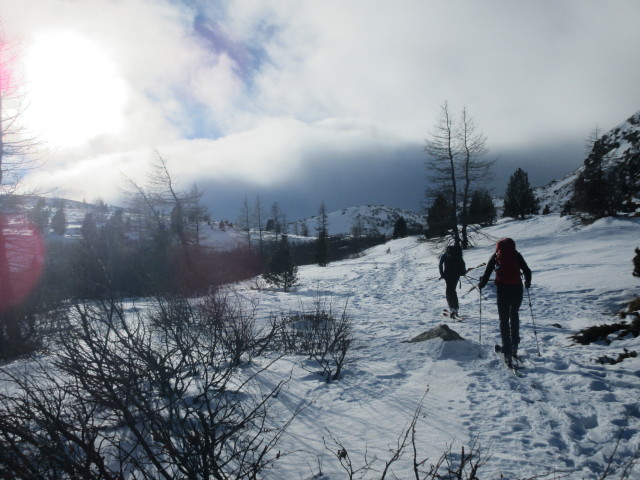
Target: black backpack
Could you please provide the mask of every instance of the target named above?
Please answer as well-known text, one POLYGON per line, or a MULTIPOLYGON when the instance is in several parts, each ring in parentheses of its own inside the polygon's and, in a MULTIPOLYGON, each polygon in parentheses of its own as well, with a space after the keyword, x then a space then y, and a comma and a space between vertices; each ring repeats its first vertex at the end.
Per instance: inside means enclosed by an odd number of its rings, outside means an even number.
POLYGON ((444 261, 444 275, 448 277, 458 276, 462 276, 466 274, 466 266, 462 255, 462 251, 461 247, 457 246, 451 246, 447 248, 446 254, 444 261))

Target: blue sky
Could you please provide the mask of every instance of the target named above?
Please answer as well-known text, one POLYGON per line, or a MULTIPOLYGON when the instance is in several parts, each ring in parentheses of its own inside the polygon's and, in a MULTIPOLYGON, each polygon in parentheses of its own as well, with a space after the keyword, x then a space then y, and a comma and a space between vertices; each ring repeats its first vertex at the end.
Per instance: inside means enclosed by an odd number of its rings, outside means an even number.
POLYGON ((579 167, 585 156, 585 139, 596 125, 605 132, 640 109, 639 4, 636 0, 609 2, 590 0, 542 1, 508 0, 460 1, 398 0, 344 1, 244 0, 228 1, 100 0, 3 0, 0 14, 5 38, 22 45, 24 86, 30 100, 29 127, 48 143, 47 164, 31 174, 31 184, 65 197, 90 201, 100 197, 116 205, 120 200, 123 174, 142 180, 158 150, 185 191, 195 183, 207 194, 214 217, 235 220, 244 197, 260 194, 267 205, 276 200, 290 219, 314 215, 322 200, 331 211, 358 204, 382 204, 420 210, 427 185, 423 146, 445 100, 455 114, 465 106, 488 139, 489 158, 497 158, 495 193, 501 193, 511 171, 525 167, 533 184, 542 185, 579 167))

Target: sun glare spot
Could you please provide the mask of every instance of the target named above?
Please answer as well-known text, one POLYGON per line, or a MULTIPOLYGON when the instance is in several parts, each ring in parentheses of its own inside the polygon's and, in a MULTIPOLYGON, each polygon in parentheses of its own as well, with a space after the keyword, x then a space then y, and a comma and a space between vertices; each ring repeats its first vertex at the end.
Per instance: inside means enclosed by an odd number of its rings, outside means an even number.
POLYGON ((74 32, 51 32, 35 38, 25 57, 26 86, 28 106, 25 116, 31 130, 53 146, 64 147, 80 146, 98 135, 118 133, 124 126, 124 111, 127 98, 126 84, 113 60, 96 43, 74 32))

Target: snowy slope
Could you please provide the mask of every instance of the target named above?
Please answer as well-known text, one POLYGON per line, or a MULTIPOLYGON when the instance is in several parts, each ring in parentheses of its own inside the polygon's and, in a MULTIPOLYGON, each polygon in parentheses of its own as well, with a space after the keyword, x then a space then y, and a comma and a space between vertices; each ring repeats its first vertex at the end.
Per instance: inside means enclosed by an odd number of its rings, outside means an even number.
MULTIPOLYGON (((466 264, 475 268, 468 275, 475 284, 499 237, 512 236, 532 269, 531 312, 526 301, 522 308, 521 351, 527 360, 523 378, 514 377, 493 354, 493 345, 499 341, 494 289, 486 288, 484 301, 465 279, 459 292, 463 321, 448 324, 465 339, 448 343, 438 339, 417 343, 404 342, 443 323, 444 283, 438 280, 438 251, 420 237, 403 238, 372 248, 363 256, 322 267, 300 266, 301 285, 292 293, 255 289, 255 282, 237 286, 240 294, 255 302, 258 321, 268 322, 274 312, 313 310, 318 295, 340 313, 345 306, 353 324, 355 341, 342 379, 327 384, 307 359, 293 356, 284 357, 259 376, 265 391, 289 378, 275 405, 277 416, 284 420, 303 407, 276 449, 284 454, 265 477, 272 480, 334 480, 347 478, 334 456, 324 448, 323 437, 331 445, 331 435, 342 443, 357 467, 377 455, 383 466, 403 429, 408 425, 424 397, 416 429, 416 445, 420 457, 436 461, 449 444, 454 452, 475 443, 489 459, 479 472, 479 479, 523 479, 548 473, 544 478, 599 479, 616 445, 616 438, 623 438, 611 463, 617 469, 632 457, 640 445, 640 358, 629 358, 616 365, 601 365, 593 360, 604 355, 615 357, 624 350, 640 351, 640 337, 587 346, 575 345, 570 336, 582 328, 618 320, 612 314, 622 309, 631 298, 640 294, 640 280, 631 276, 633 249, 640 241, 640 219, 602 219, 586 227, 572 218, 553 214, 520 221, 504 220, 484 230, 476 248, 465 253, 466 264)), ((407 452, 386 478, 413 479, 411 451, 407 452)), ((258 358, 242 368, 249 372, 259 371, 269 360, 258 358)), ((640 466, 636 466, 629 478, 640 478, 640 466)), ((619 479, 619 469, 611 478, 619 479)), ((363 478, 380 478, 372 474, 363 478)))
MULTIPOLYGON (((604 155, 600 162, 605 173, 618 168, 633 161, 637 165, 640 154, 640 110, 633 115, 600 137, 598 144, 604 155)), ((552 212, 560 212, 567 201, 573 196, 574 184, 585 167, 582 166, 561 180, 555 180, 545 187, 535 189, 535 193, 540 202, 541 207, 548 205, 552 212)), ((594 155, 595 148, 585 162, 593 161, 598 157, 594 155)), ((640 178, 635 178, 635 184, 638 192, 640 189, 640 178)), ((640 202, 640 199, 636 198, 636 203, 640 202)))
POLYGON ((602 137, 604 149, 608 154, 603 160, 602 166, 605 171, 615 167, 622 161, 628 161, 633 157, 637 157, 640 153, 640 110, 628 119, 612 129, 602 137))
POLYGON ((573 196, 575 182, 582 171, 585 167, 580 167, 575 171, 560 180, 555 180, 544 187, 534 188, 534 193, 540 202, 541 210, 548 206, 551 212, 560 213, 563 207, 573 196))
MULTIPOLYGON (((303 368, 298 358, 280 362, 267 384, 292 373, 292 379, 280 400, 284 416, 309 401, 313 404, 297 418, 281 446, 281 451, 295 451, 278 463, 269 478, 310 479, 322 469, 324 480, 346 478, 333 456, 324 449, 322 439, 330 434, 339 439, 355 461, 376 455, 385 460, 428 388, 417 430, 419 451, 435 461, 449 443, 456 449, 474 442, 490 457, 479 478, 525 478, 554 471, 570 471, 569 478, 596 478, 603 470, 622 428, 626 429, 613 465, 628 459, 640 443, 638 393, 640 386, 640 359, 634 357, 614 366, 603 366, 593 361, 602 355, 617 356, 623 349, 640 350, 640 338, 630 338, 607 345, 576 346, 568 336, 581 328, 614 321, 613 313, 640 292, 640 281, 631 277, 633 249, 640 239, 640 219, 604 219, 584 228, 569 217, 551 215, 518 222, 505 220, 483 232, 493 238, 512 236, 533 270, 532 305, 541 357, 538 352, 527 301, 522 307, 522 349, 528 358, 524 378, 513 377, 499 362, 491 350, 499 340, 494 289, 486 288, 487 300, 482 303, 482 337, 480 342, 479 294, 464 280, 459 291, 464 322, 448 324, 466 340, 446 343, 438 339, 419 343, 402 343, 443 322, 444 284, 437 279, 438 252, 415 236, 372 248, 364 257, 332 264, 325 268, 310 266, 299 268, 303 284, 293 294, 246 292, 254 297, 259 294, 261 316, 273 312, 310 308, 319 291, 339 309, 346 304, 355 326, 356 338, 349 367, 340 381, 327 384, 303 368)), ((493 251, 493 240, 488 238, 464 255, 468 266, 476 266, 487 260, 493 251)), ((398 478, 412 478, 409 455, 393 469, 398 478)), ((475 283, 482 269, 478 268, 469 273, 475 283)))
MULTIPOLYGON (((420 230, 426 226, 426 220, 423 216, 411 211, 379 205, 369 205, 365 206, 352 207, 333 212, 327 214, 328 227, 330 235, 348 235, 352 233, 352 228, 356 225, 360 225, 365 235, 382 235, 391 236, 396 221, 402 216, 407 223, 409 229, 420 230)), ((300 225, 306 222, 310 235, 315 235, 319 218, 315 216, 295 223, 300 225)))
MULTIPOLYGON (((69 241, 77 240, 82 237, 81 228, 86 215, 92 213, 101 227, 120 207, 114 206, 107 206, 102 213, 98 213, 97 205, 68 199, 50 198, 41 197, 45 200, 46 209, 48 207, 51 217, 60 204, 64 204, 64 211, 67 222, 67 226, 64 236, 64 240, 69 241)), ((239 247, 243 247, 247 244, 246 234, 231 226, 221 227, 218 221, 201 222, 199 235, 201 245, 221 250, 229 250, 239 247)), ((34 209, 38 196, 26 196, 21 199, 24 207, 28 210, 34 209)), ((50 242, 61 241, 50 229, 45 237, 50 242)), ((137 238, 138 232, 132 231, 128 233, 132 238, 137 238)), ((132 215, 125 207, 125 216, 132 215)))

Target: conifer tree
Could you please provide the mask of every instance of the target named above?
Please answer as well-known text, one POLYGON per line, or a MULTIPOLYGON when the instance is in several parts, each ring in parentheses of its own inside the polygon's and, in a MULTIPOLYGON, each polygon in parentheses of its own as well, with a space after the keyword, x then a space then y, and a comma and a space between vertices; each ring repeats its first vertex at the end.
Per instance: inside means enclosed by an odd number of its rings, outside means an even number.
POLYGON ((401 216, 395 221, 394 228, 392 238, 394 239, 403 238, 408 235, 408 229, 406 220, 401 216))
POLYGON ((319 266, 326 266, 328 263, 328 249, 329 245, 328 222, 325 204, 322 201, 320 208, 317 229, 318 236, 316 243, 316 261, 319 266))
POLYGON ((46 235, 49 224, 50 210, 46 207, 46 203, 44 198, 39 197, 33 209, 29 211, 28 216, 29 220, 44 234, 46 235))
POLYGON ((81 228, 81 231, 84 241, 90 244, 95 243, 97 239, 98 235, 98 229, 94 214, 90 212, 85 215, 81 228))
POLYGON ((67 221, 66 216, 64 212, 64 206, 62 203, 57 209, 51 220, 50 225, 54 233, 61 235, 65 233, 67 226, 67 221))
POLYGON ((509 180, 506 191, 504 201, 504 206, 503 217, 511 217, 519 219, 523 219, 528 215, 537 214, 539 210, 539 202, 535 196, 532 188, 529 183, 528 174, 519 167, 512 175, 509 180))
POLYGON ((605 216, 607 209, 607 192, 610 188, 607 179, 600 163, 587 163, 584 169, 577 178, 574 187, 574 191, 573 202, 576 208, 581 211, 598 218, 605 216))
POLYGON ((469 208, 469 224, 479 224, 483 226, 491 225, 495 220, 497 215, 496 208, 489 192, 485 189, 478 190, 475 190, 472 195, 469 208))
POLYGON ((450 220, 452 207, 446 195, 442 193, 438 193, 435 198, 430 208, 428 208, 427 215, 427 220, 428 226, 425 235, 428 238, 440 237, 446 235, 450 230, 451 226, 451 222, 450 220))
POLYGON ((287 234, 282 234, 276 246, 275 252, 269 263, 268 270, 264 276, 267 282, 283 287, 284 291, 288 292, 292 286, 296 285, 299 281, 298 274, 298 270, 292 258, 287 234))

